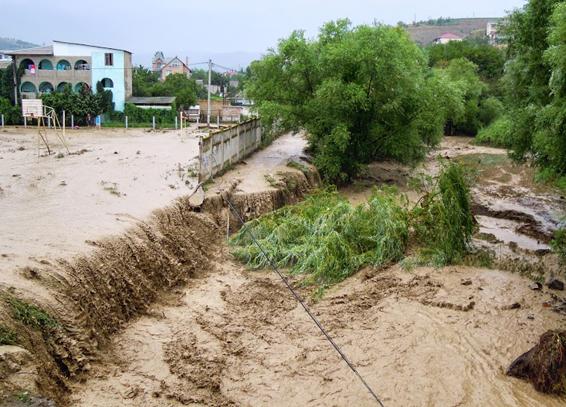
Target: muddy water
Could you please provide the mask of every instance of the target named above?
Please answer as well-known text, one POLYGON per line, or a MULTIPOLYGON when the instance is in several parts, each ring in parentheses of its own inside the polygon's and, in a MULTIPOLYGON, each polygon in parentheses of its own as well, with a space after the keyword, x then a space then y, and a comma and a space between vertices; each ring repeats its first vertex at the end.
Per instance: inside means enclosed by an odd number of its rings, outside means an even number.
MULTIPOLYGON (((168 305, 155 308, 151 314, 134 323, 114 341, 114 350, 108 361, 96 367, 95 379, 77 387, 72 405, 87 407, 211 405, 274 406, 374 406, 373 401, 276 278, 268 273, 250 273, 230 261, 225 250, 217 262, 217 269, 168 301, 168 305)), ((539 335, 549 328, 564 325, 561 317, 541 306, 550 294, 530 291, 527 280, 508 273, 470 268, 422 269, 407 272, 394 268, 381 272, 367 271, 332 289, 323 300, 313 306, 314 311, 388 406, 453 406, 458 405, 555 406, 564 405, 563 400, 536 393, 528 383, 506 377, 503 372, 510 361, 535 343, 539 335), (514 303, 520 303, 519 309, 511 309, 514 303), (468 278, 472 284, 461 285, 468 278)))
POLYGON ((35 292, 39 288, 30 286, 28 281, 20 278, 14 271, 22 266, 43 267, 58 257, 69 257, 89 250, 88 240, 95 240, 102 236, 121 232, 137 220, 146 218, 152 210, 166 205, 175 198, 188 193, 194 180, 188 176, 187 167, 198 153, 198 139, 189 132, 149 132, 142 130, 90 130, 68 131, 67 137, 72 155, 68 155, 57 142, 54 134, 49 135, 55 151, 65 154, 38 157, 36 141, 37 135, 34 130, 8 129, 0 133, 0 283, 35 292))
POLYGON ((505 150, 470 145, 470 138, 449 138, 444 142, 441 150, 444 156, 458 161, 475 171, 475 181, 471 190, 475 208, 474 211, 480 226, 480 232, 492 235, 499 242, 519 248, 526 252, 547 251, 554 232, 562 221, 566 213, 566 202, 559 192, 543 185, 535 183, 535 170, 524 165, 512 163, 505 150))
MULTIPOLYGON (((74 385, 71 406, 232 406, 236 405, 257 406, 372 406, 374 402, 277 279, 269 273, 251 273, 233 262, 226 247, 220 244, 215 252, 213 269, 204 271, 186 287, 173 290, 145 316, 128 324, 122 332, 113 338, 108 354, 92 367, 90 380, 74 385)), ((423 268, 407 271, 394 267, 380 272, 366 270, 329 291, 322 301, 312 305, 314 311, 388 406, 452 406, 501 405, 516 406, 563 405, 565 401, 535 392, 529 384, 504 376, 504 370, 513 359, 531 347, 544 331, 565 326, 561 317, 542 305, 551 299, 550 292, 529 290, 529 280, 510 273, 461 267, 453 267, 436 270, 423 268)), ((249 188, 258 188, 265 176, 259 171, 255 174, 253 160, 248 160, 244 180, 256 179, 249 188)), ((285 165, 280 155, 264 150, 264 160, 278 164, 269 171, 285 165)), ((217 187, 230 179, 222 177, 217 187)))

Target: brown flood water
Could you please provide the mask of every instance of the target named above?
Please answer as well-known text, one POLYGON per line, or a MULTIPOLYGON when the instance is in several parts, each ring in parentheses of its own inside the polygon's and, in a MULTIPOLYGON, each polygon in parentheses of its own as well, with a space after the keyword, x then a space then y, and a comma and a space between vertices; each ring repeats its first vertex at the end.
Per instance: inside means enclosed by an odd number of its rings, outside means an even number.
POLYGON ((25 266, 41 268, 59 257, 70 257, 90 250, 88 242, 108 235, 122 232, 136 221, 147 218, 152 210, 165 206, 177 197, 188 194, 194 186, 196 179, 191 178, 187 170, 198 154, 198 140, 193 129, 186 131, 150 132, 139 129, 124 130, 90 129, 67 131, 67 140, 72 154, 68 155, 58 142, 55 133, 48 134, 56 154, 38 157, 37 132, 33 129, 10 128, 0 132, 0 283, 37 294, 39 287, 20 277, 16 270, 25 266), (63 152, 63 156, 56 156, 57 152, 63 152))
MULTIPOLYGON (((93 368, 92 378, 74 388, 72 405, 85 407, 138 406, 371 406, 375 403, 276 277, 268 272, 249 272, 232 260, 227 247, 220 244, 214 269, 191 281, 187 287, 171 293, 146 316, 134 321, 113 339, 108 355, 93 368)), ((408 271, 395 266, 381 271, 365 270, 328 291, 322 300, 311 305, 313 310, 387 406, 561 406, 566 404, 563 399, 537 393, 529 383, 508 377, 503 373, 511 361, 536 343, 541 334, 550 329, 564 329, 564 317, 543 306, 552 296, 547 290, 532 291, 526 278, 507 272, 466 267, 420 268, 408 271)), ((450 157, 466 154, 502 155, 502 150, 468 146, 467 139, 448 139, 439 152, 450 157)), ((514 228, 504 217, 485 216, 502 221, 491 229, 510 230, 509 240, 516 240, 514 228)), ((281 156, 268 148, 260 153, 264 158, 281 156)), ((432 159, 423 167, 433 173, 438 168, 432 159)), ((245 171, 253 171, 253 159, 249 159, 245 171)), ((230 179, 227 173, 218 183, 219 187, 230 179)), ((355 191, 355 200, 370 192, 355 191)), ((555 202, 548 192, 549 201, 542 195, 541 202, 555 202)), ((525 245, 532 249, 536 244, 525 239, 525 245)), ((518 223, 531 222, 531 218, 519 218, 518 223)), ((256 173, 259 183, 264 174, 256 173)), ((487 229, 490 221, 480 222, 487 229)), ((297 140, 287 139, 293 146, 297 140)))

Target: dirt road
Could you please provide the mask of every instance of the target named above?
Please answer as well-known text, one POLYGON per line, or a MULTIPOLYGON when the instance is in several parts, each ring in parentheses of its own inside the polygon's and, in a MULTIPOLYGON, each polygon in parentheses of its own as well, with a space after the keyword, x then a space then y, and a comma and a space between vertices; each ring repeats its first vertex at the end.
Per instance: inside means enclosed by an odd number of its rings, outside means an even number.
MULTIPOLYGON (((290 406, 373 406, 374 402, 275 276, 269 272, 249 272, 233 261, 226 246, 219 246, 213 269, 192 280, 189 286, 171 293, 162 305, 156 305, 148 315, 132 323, 114 339, 108 357, 92 368, 95 377, 75 387, 72 405, 81 406, 290 406)), ((407 271, 396 266, 382 271, 367 269, 328 291, 322 300, 312 305, 313 310, 388 406, 466 406, 489 405, 524 406, 564 406, 564 400, 534 392, 530 384, 505 376, 504 371, 513 359, 531 347, 547 329, 564 328, 563 317, 543 305, 552 301, 551 291, 531 291, 530 280, 515 273, 469 267, 419 268, 407 271)), ((440 151, 457 157, 459 150, 473 153, 462 140, 449 140, 440 151)))

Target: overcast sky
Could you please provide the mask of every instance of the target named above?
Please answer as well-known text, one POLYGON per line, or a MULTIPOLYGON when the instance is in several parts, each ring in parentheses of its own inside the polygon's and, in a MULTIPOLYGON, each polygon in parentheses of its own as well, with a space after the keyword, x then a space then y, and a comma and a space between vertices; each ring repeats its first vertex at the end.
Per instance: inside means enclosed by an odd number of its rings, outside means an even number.
POLYGON ((78 42, 128 49, 134 53, 134 62, 147 64, 155 50, 163 50, 167 56, 188 56, 191 62, 210 56, 236 63, 246 55, 258 55, 276 44, 278 39, 286 36, 294 29, 305 29, 310 36, 314 36, 323 22, 339 18, 347 17, 356 24, 378 21, 388 24, 441 17, 502 17, 505 12, 524 5, 524 0, 346 0, 157 0, 1 0, 2 17, 0 25, 0 36, 15 38, 41 44, 49 44, 51 39, 78 42))

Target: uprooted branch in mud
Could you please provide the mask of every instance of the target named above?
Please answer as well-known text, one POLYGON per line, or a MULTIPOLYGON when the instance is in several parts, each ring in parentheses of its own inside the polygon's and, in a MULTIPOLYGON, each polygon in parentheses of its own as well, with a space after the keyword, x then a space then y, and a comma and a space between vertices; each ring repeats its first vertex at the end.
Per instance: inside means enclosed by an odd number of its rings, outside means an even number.
POLYGON ((323 285, 333 284, 343 280, 365 266, 382 267, 402 259, 405 255, 412 234, 415 241, 421 243, 420 263, 430 262, 438 265, 449 264, 460 259, 467 250, 474 226, 468 185, 461 167, 456 164, 448 164, 443 170, 416 208, 410 209, 407 200, 391 190, 376 190, 366 204, 354 207, 332 190, 325 190, 309 196, 306 201, 298 205, 284 208, 247 224, 232 240, 235 256, 255 269, 269 266, 269 261, 253 242, 248 232, 252 232, 277 266, 290 268, 292 273, 308 276, 305 282, 323 285))

